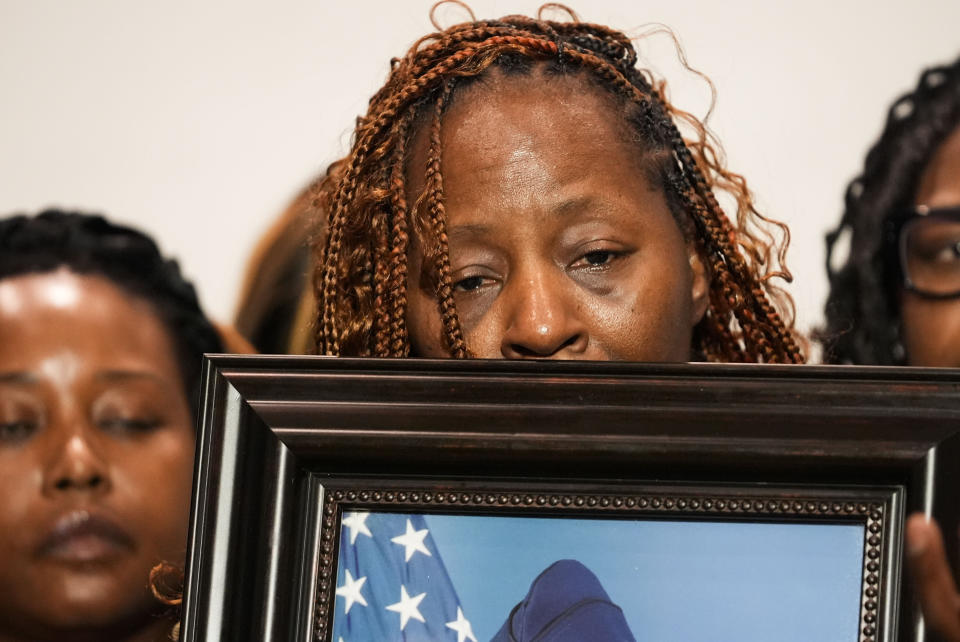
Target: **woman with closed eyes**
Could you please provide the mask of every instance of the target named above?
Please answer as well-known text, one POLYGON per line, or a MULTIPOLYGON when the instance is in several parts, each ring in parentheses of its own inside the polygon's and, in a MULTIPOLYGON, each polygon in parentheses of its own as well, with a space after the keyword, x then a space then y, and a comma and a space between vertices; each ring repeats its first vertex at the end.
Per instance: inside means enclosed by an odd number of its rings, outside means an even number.
POLYGON ((183 559, 190 500, 198 382, 202 353, 223 351, 220 338, 199 307, 193 288, 180 275, 176 264, 163 258, 150 238, 95 216, 49 211, 34 217, 17 216, 0 220, 0 560, 0 642, 109 640, 131 642, 166 639, 172 624, 147 586, 151 568, 162 561, 183 559))

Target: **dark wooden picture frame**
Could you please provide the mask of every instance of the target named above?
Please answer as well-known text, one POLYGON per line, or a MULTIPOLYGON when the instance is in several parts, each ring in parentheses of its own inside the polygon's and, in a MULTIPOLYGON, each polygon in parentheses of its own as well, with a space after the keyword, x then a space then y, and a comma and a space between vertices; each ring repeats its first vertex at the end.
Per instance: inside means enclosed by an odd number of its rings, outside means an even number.
MULTIPOLYGON (((680 364, 396 360, 213 356, 206 367, 187 566, 182 635, 184 640, 329 640, 341 516, 347 510, 569 516, 855 522, 866 526, 859 641, 928 640, 902 573, 902 526, 907 513, 921 510, 941 521, 945 533, 957 533, 960 438, 960 371, 930 369, 680 364)), ((956 567, 956 543, 949 538, 950 555, 956 567)))

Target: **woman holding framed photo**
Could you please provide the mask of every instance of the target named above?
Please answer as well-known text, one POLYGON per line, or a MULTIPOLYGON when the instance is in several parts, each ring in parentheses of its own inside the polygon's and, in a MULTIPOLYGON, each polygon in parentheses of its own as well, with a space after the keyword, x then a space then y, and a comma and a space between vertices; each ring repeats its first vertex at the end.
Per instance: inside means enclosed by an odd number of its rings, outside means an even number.
MULTIPOLYGON (((359 120, 349 155, 333 165, 318 187, 314 204, 328 216, 315 274, 317 349, 322 354, 340 356, 608 360, 658 362, 708 361, 802 363, 804 359, 792 329, 790 299, 773 284, 789 275, 782 263, 786 242, 776 243, 784 228, 757 213, 744 179, 724 168, 719 147, 699 121, 669 104, 664 83, 637 65, 637 53, 628 36, 605 26, 581 23, 571 11, 571 22, 557 22, 516 16, 464 23, 425 37, 394 63, 386 84, 372 97, 368 113, 359 120), (733 203, 734 224, 720 206, 718 194, 733 203)), ((574 613, 541 595, 572 595, 589 570, 567 573, 551 568, 532 587, 496 639, 582 639, 584 627, 611 632, 610 639, 633 639, 618 605, 574 613), (565 624, 548 634, 529 624, 562 611, 565 624)), ((594 602, 606 594, 598 584, 594 602)))

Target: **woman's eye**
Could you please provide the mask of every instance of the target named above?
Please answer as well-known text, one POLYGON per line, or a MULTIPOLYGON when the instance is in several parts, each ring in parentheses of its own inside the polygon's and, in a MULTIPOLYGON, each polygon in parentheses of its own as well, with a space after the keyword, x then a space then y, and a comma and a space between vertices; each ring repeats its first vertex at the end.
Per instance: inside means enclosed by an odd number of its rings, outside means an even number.
POLYGON ((925 220, 906 231, 906 245, 909 257, 931 264, 956 263, 960 257, 960 223, 948 223, 936 220, 925 220))
POLYGON ((934 259, 935 261, 944 263, 957 261, 960 256, 960 242, 954 242, 942 248, 935 254, 934 259))
POLYGON ((480 276, 471 276, 457 281, 454 285, 454 290, 462 292, 469 292, 477 290, 484 284, 484 277, 480 276))
POLYGON ((590 266, 598 266, 607 264, 615 257, 614 253, 610 251, 604 251, 596 251, 590 252, 584 255, 584 259, 590 266))
POLYGON ((595 250, 586 253, 579 259, 575 262, 574 267, 595 268, 608 266, 624 253, 612 250, 595 250))
POLYGON ((108 432, 123 433, 136 433, 149 432, 160 426, 160 421, 155 419, 141 418, 112 418, 99 421, 100 428, 108 432))
POLYGON ((31 436, 36 431, 37 426, 34 422, 28 421, 12 421, 10 422, 0 423, 0 442, 9 443, 15 443, 23 441, 31 436))

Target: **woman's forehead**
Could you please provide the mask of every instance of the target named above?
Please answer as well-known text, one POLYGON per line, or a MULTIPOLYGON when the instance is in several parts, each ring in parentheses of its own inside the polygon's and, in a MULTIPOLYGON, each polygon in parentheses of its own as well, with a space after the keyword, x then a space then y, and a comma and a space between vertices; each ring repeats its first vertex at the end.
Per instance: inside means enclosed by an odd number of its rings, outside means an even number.
MULTIPOLYGON (((456 181, 455 174, 468 174, 476 181, 493 172, 492 180, 514 182, 527 180, 539 162, 548 166, 539 169, 561 169, 562 165, 579 168, 578 173, 586 172, 603 157, 614 157, 618 163, 629 163, 639 159, 635 137, 626 131, 625 120, 613 109, 612 101, 603 91, 578 76, 548 77, 532 72, 521 76, 500 76, 465 88, 453 101, 442 117, 440 136, 440 161, 445 177, 456 181)), ((408 182, 413 184, 417 193, 423 188, 422 178, 429 156, 431 121, 424 119, 415 133, 407 168, 408 182)))
MULTIPOLYGON (((444 116, 444 123, 447 132, 471 126, 477 131, 492 125, 518 128, 529 125, 533 116, 548 123, 573 116, 578 120, 578 129, 608 129, 612 131, 623 125, 623 118, 619 116, 616 102, 612 95, 585 73, 553 74, 536 68, 527 73, 511 75, 495 69, 486 76, 453 93, 450 104, 444 116), (524 114, 528 117, 518 121, 524 114)), ((558 129, 554 135, 562 135, 566 132, 558 129)))
POLYGON ((91 369, 117 369, 121 363, 127 369, 130 362, 136 362, 138 369, 156 369, 172 374, 178 372, 172 352, 172 340, 166 327, 149 302, 129 294, 104 277, 93 275, 79 275, 63 269, 47 273, 25 274, 0 280, 0 331, 7 346, 2 355, 3 366, 29 368, 33 364, 67 353, 77 356, 91 369))
POLYGON ((917 205, 924 205, 932 207, 942 207, 960 204, 960 127, 957 127, 946 139, 937 150, 923 173, 915 200, 917 205))

